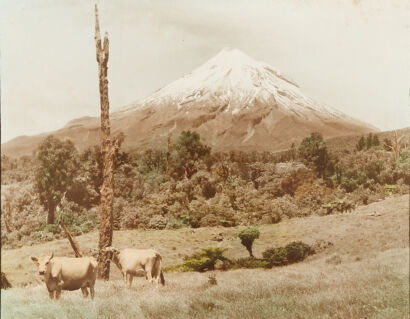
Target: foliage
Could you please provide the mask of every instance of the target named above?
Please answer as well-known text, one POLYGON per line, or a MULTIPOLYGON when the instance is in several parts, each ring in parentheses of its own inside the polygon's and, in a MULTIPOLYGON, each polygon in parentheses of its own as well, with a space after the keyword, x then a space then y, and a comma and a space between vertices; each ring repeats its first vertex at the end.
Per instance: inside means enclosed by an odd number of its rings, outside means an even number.
POLYGON ((69 140, 62 142, 50 135, 40 144, 37 157, 40 163, 36 176, 36 189, 39 195, 41 202, 48 211, 48 223, 54 223, 54 213, 56 206, 60 201, 63 195, 71 186, 78 168, 77 152, 73 143, 69 140))
POLYGON ((205 161, 209 157, 210 153, 210 147, 201 143, 199 133, 189 131, 182 131, 177 140, 173 146, 173 149, 170 155, 171 159, 172 172, 173 176, 179 179, 185 176, 189 179, 197 170, 197 165, 199 161, 205 161))
POLYGON ((354 203, 353 203, 345 198, 343 199, 338 199, 330 202, 322 206, 326 209, 327 214, 331 214, 332 213, 335 211, 343 213, 345 211, 349 212, 355 208, 355 207, 354 203))
POLYGON ((376 147, 380 145, 380 143, 379 139, 377 135, 370 132, 366 139, 364 136, 361 137, 356 145, 356 150, 361 151, 365 149, 369 149, 372 147, 376 147))
POLYGON ((397 185, 390 185, 386 184, 385 186, 384 184, 384 191, 386 195, 391 195, 399 192, 399 186, 397 185))
POLYGON ((223 255, 226 250, 225 248, 215 247, 211 247, 209 248, 205 248, 201 250, 201 252, 192 255, 186 258, 183 264, 178 266, 174 267, 174 269, 178 269, 180 270, 187 271, 191 270, 201 272, 208 270, 214 270, 215 266, 215 263, 219 260, 223 262, 227 260, 223 255))
POLYGON ((249 257, 245 257, 247 258, 240 258, 232 261, 232 265, 230 267, 231 269, 250 268, 250 269, 257 268, 268 268, 270 265, 269 261, 268 261, 264 259, 260 259, 249 257))
POLYGON ((300 241, 295 241, 290 243, 284 247, 272 248, 265 250, 262 255, 265 260, 269 263, 269 267, 276 266, 281 266, 301 261, 306 258, 309 254, 313 253, 313 252, 310 246, 300 241))
POLYGON ((313 167, 320 177, 324 177, 327 168, 329 163, 329 156, 326 145, 321 134, 319 133, 312 133, 310 137, 305 138, 302 142, 299 147, 299 154, 304 161, 309 165, 313 167))
POLYGON ((244 245, 248 251, 250 255, 250 257, 253 257, 252 248, 253 243, 255 239, 259 238, 260 233, 258 228, 253 226, 251 226, 242 230, 238 233, 238 237, 241 241, 242 245, 244 245))

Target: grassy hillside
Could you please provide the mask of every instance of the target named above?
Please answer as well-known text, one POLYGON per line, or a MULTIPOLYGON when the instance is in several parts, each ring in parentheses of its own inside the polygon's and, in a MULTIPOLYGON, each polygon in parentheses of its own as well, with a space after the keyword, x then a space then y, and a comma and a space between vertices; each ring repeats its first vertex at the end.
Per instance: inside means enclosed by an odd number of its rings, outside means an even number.
MULTIPOLYGON (((124 289, 119 271, 113 266, 109 283, 97 282, 95 301, 82 300, 81 292, 65 292, 59 302, 50 302, 44 284, 36 284, 36 268, 28 256, 54 251, 58 255, 73 255, 67 240, 56 240, 51 242, 2 251, 2 269, 15 287, 6 291, 2 290, 2 318, 234 318, 297 318, 407 318, 409 307, 409 255, 408 251, 409 219, 408 213, 409 195, 401 195, 360 207, 350 213, 290 219, 277 224, 260 226, 261 236, 254 244, 254 252, 257 257, 268 247, 281 246, 293 240, 301 240, 313 245, 319 240, 331 243, 328 247, 298 264, 266 270, 239 270, 223 272, 215 271, 218 285, 209 285, 207 277, 209 273, 166 273, 167 286, 158 288, 152 287, 142 277, 136 280, 131 290, 124 289)), ((183 257, 204 247, 214 246, 227 247, 226 257, 244 257, 248 254, 235 235, 241 227, 224 228, 219 227, 207 227, 198 229, 115 231, 113 244, 119 247, 154 247, 162 253, 165 266, 181 263, 183 257)), ((84 251, 96 247, 97 237, 96 232, 76 237, 84 251)))

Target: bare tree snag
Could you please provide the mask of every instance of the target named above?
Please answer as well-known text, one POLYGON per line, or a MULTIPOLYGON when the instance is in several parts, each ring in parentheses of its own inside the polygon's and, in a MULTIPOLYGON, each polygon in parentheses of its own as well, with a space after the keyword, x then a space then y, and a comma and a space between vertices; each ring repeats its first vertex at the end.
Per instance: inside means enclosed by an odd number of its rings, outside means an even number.
POLYGON ((394 144, 392 145, 388 145, 388 146, 391 150, 394 158, 397 162, 397 159, 399 158, 401 147, 402 149, 401 140, 403 137, 404 136, 398 137, 397 131, 395 131, 394 134, 394 144))
POLYGON ((66 235, 74 251, 75 255, 75 257, 80 258, 78 257, 83 257, 82 253, 81 253, 79 245, 75 238, 72 235, 68 227, 62 222, 61 223, 61 224, 64 229, 66 235))
POLYGON ((63 206, 65 202, 65 198, 66 192, 65 192, 59 203, 56 207, 56 211, 58 214, 58 224, 63 228, 73 250, 75 254, 75 257, 83 257, 82 253, 81 253, 79 244, 76 240, 72 235, 70 229, 65 225, 63 220, 61 217, 61 211, 63 206))
POLYGON ((101 113, 101 149, 103 177, 103 183, 101 187, 100 218, 99 241, 98 246, 99 250, 98 265, 98 277, 105 280, 109 280, 110 262, 109 257, 107 253, 103 251, 103 248, 111 246, 113 234, 113 204, 114 168, 114 160, 120 143, 119 139, 111 140, 110 133, 109 106, 107 71, 107 66, 109 55, 109 42, 107 33, 105 34, 103 44, 101 40, 97 5, 95 5, 95 29, 96 57, 99 69, 99 85, 101 113))

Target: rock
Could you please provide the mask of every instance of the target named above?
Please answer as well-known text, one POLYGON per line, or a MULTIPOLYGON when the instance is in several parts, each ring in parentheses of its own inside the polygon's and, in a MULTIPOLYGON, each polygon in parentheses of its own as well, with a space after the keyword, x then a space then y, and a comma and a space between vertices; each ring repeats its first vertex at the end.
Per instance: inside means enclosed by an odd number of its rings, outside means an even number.
POLYGON ((6 277, 5 273, 3 272, 1 272, 1 289, 7 289, 12 287, 12 286, 6 277))

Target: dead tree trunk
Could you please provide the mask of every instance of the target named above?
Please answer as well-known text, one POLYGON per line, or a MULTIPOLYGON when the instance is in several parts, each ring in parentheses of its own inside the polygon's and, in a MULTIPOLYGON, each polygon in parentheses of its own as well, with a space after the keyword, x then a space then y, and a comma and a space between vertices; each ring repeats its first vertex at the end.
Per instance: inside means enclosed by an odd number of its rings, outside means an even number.
POLYGON ((103 45, 101 41, 97 5, 95 5, 95 29, 96 57, 99 68, 99 85, 101 113, 101 147, 103 178, 103 182, 100 193, 101 194, 100 209, 100 218, 99 241, 98 246, 99 250, 98 267, 98 277, 105 280, 109 279, 110 262, 108 254, 101 250, 111 245, 113 234, 113 212, 114 160, 115 155, 118 145, 118 141, 112 141, 110 135, 109 105, 107 71, 107 66, 109 55, 109 42, 107 32, 105 35, 103 45))
POLYGON ((68 227, 62 222, 61 223, 61 224, 64 229, 66 235, 74 251, 75 255, 75 257, 80 258, 78 257, 83 257, 82 253, 81 253, 79 245, 75 238, 72 235, 68 227))

